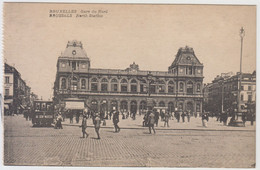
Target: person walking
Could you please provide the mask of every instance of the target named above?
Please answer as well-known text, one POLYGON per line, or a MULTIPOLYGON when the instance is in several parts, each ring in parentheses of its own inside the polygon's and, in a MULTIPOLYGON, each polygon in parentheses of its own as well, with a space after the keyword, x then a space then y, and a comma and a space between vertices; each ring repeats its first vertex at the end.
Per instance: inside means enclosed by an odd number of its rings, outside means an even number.
POLYGON ((207 127, 208 118, 208 114, 205 112, 203 112, 202 117, 202 125, 203 127, 207 127))
POLYGON ((57 117, 56 123, 57 121, 57 127, 56 125, 57 129, 63 129, 62 125, 61 121, 62 123, 62 117, 60 113, 59 113, 57 117))
POLYGON ((167 127, 169 127, 169 122, 170 116, 168 112, 169 111, 166 111, 164 119, 164 127, 165 127, 167 123, 167 127))
POLYGON ((187 119, 189 123, 190 121, 191 111, 189 109, 187 113, 187 119))
POLYGON ((76 116, 76 123, 79 123, 79 118, 81 113, 79 112, 81 111, 77 111, 76 116))
POLYGON ((155 113, 155 121, 156 127, 158 127, 159 117, 159 113, 156 109, 154 113, 155 113))
POLYGON ((148 118, 149 132, 151 135, 151 129, 153 129, 154 135, 156 133, 154 127, 155 120, 155 116, 153 112, 149 111, 150 113, 151 114, 147 113, 149 114, 148 118))
POLYGON ((185 122, 185 117, 186 115, 184 111, 182 111, 181 118, 182 116, 182 121, 185 122))
POLYGON ((99 131, 101 122, 100 116, 97 112, 94 120, 94 125, 95 131, 97 135, 97 139, 101 139, 100 136, 100 135, 99 131))
POLYGON ((114 111, 113 118, 113 123, 115 128, 115 132, 119 132, 120 131, 120 127, 118 126, 119 118, 119 112, 118 111, 114 111))
POLYGON ((86 134, 86 138, 90 135, 86 132, 87 124, 87 115, 83 113, 83 116, 82 123, 80 127, 82 128, 83 137, 84 139, 86 134))

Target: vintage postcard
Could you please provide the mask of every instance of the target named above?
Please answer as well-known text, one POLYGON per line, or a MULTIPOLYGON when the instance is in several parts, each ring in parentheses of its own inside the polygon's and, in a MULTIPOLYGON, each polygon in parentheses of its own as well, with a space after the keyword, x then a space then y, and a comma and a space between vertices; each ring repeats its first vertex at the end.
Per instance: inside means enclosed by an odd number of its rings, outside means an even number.
POLYGON ((257 5, 202 5, 180 4, 112 4, 68 3, 29 3, 5 2, 3 6, 3 58, 3 110, 3 166, 62 166, 85 167, 146 167, 195 168, 256 168, 256 19, 257 5))

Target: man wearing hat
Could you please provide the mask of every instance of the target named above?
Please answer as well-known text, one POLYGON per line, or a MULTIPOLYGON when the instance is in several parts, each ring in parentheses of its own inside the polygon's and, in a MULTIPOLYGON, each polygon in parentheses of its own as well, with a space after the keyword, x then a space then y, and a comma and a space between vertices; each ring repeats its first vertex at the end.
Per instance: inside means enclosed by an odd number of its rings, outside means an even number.
POLYGON ((100 136, 99 131, 101 122, 100 115, 101 114, 97 113, 95 115, 94 123, 95 131, 97 134, 98 138, 96 139, 100 139, 100 136))
POLYGON ((115 132, 119 132, 120 131, 120 127, 118 126, 119 118, 119 112, 115 110, 113 113, 114 113, 113 118, 113 123, 115 128, 115 132))
POLYGON ((83 137, 84 139, 86 134, 86 138, 90 135, 86 132, 87 124, 87 116, 85 112, 83 112, 83 114, 82 125, 79 127, 83 127, 82 128, 83 137))

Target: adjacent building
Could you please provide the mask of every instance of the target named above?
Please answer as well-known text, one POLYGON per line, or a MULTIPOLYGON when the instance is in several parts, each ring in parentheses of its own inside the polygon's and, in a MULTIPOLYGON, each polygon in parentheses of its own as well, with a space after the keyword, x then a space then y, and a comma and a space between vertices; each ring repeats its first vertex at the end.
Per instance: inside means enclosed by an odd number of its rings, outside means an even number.
POLYGON ((4 106, 6 113, 5 111, 6 114, 11 113, 19 113, 19 111, 23 109, 27 106, 31 104, 30 102, 31 96, 31 88, 28 86, 27 86, 25 81, 21 78, 21 74, 19 73, 15 67, 8 65, 10 64, 5 63, 4 78, 4 106))
POLYGON ((240 109, 245 110, 246 106, 251 103, 255 103, 256 99, 256 71, 252 72, 254 73, 242 73, 241 85, 240 92, 240 96, 237 95, 239 95, 239 87, 240 75, 238 72, 235 76, 232 72, 226 73, 221 73, 223 74, 217 76, 212 82, 204 86, 203 92, 204 94, 204 109, 208 111, 215 112, 219 112, 226 111, 229 109, 237 109, 238 100, 238 96, 239 97, 240 103, 240 109))
POLYGON ((91 64, 86 52, 83 47, 83 44, 79 41, 68 41, 65 51, 58 57, 56 78, 54 85, 54 103, 64 106, 65 101, 73 98, 81 100, 88 106, 97 111, 109 111, 115 108, 123 112, 128 112, 142 113, 147 109, 148 101, 152 101, 154 107, 168 107, 170 111, 172 111, 177 108, 180 110, 189 110, 200 113, 202 111, 203 95, 202 91, 203 87, 203 65, 196 56, 193 49, 187 46, 179 49, 172 64, 169 66, 167 71, 156 71, 142 70, 134 61, 127 69, 109 69, 91 68, 91 64))

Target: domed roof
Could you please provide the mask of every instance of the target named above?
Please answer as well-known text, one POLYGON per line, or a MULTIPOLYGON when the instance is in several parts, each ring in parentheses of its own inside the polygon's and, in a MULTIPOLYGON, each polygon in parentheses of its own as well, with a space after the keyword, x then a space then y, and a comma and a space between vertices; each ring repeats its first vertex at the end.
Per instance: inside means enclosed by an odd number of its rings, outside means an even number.
POLYGON ((84 58, 85 60, 87 57, 88 59, 87 54, 83 48, 83 46, 81 42, 82 41, 73 40, 72 41, 68 41, 65 51, 61 54, 61 57, 78 58, 84 58))

